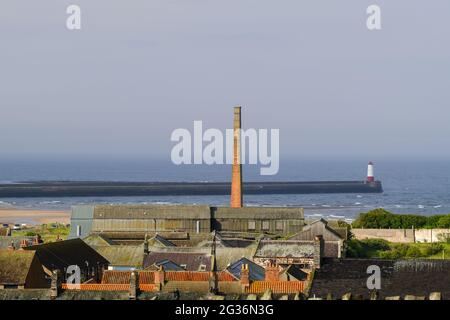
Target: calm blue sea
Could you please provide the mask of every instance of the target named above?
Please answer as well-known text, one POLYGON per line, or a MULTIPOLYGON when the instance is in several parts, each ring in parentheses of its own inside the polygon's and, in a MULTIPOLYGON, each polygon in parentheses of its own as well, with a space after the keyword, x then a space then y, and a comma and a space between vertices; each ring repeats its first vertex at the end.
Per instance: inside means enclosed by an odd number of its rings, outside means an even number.
MULTIPOLYGON (((384 194, 336 194, 244 196, 245 205, 290 206, 303 206, 307 217, 325 217, 354 218, 360 213, 379 207, 383 207, 395 213, 411 213, 427 215, 443 213, 450 213, 450 161, 438 160, 375 160, 375 177, 383 182, 384 194)), ((34 160, 30 159, 10 160, 0 159, 0 182, 7 182, 50 180, 97 180, 120 181, 226 181, 230 179, 231 166, 225 165, 189 165, 175 166, 168 160, 141 159, 137 160, 122 160, 113 158, 98 160, 34 160)), ((245 181, 268 180, 359 180, 365 179, 367 160, 340 160, 324 159, 310 160, 287 160, 281 163, 279 174, 275 176, 260 176, 258 166, 244 166, 244 177, 245 181)), ((228 205, 229 196, 158 196, 154 197, 38 198, 0 198, 0 207, 67 210, 74 204, 111 203, 159 203, 228 205)))

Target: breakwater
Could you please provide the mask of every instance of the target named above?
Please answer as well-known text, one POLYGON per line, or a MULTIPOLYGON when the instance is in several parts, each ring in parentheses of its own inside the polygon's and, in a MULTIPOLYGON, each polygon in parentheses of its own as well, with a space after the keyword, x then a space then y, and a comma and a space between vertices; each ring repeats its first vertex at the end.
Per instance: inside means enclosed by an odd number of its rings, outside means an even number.
MULTIPOLYGON (((186 195, 230 195, 231 184, 226 182, 119 182, 97 181, 43 181, 41 182, 27 182, 8 184, 0 184, 0 198, 13 197, 86 197, 99 196, 148 196, 167 195, 171 196, 186 195)), ((283 182, 249 182, 243 183, 243 193, 256 195, 271 194, 302 194, 335 193, 379 193, 383 192, 381 181, 368 182, 364 181, 305 181, 301 182, 289 181, 283 182)))

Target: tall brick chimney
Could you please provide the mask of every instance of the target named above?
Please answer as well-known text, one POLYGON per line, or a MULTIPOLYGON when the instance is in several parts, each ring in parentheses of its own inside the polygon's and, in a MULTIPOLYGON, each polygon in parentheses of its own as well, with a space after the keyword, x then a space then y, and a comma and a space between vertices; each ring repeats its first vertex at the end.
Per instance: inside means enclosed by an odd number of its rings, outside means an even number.
POLYGON ((234 108, 234 132, 233 155, 232 177, 231 192, 231 200, 230 206, 233 208, 240 208, 243 206, 242 187, 242 175, 241 152, 241 107, 239 106, 234 108))

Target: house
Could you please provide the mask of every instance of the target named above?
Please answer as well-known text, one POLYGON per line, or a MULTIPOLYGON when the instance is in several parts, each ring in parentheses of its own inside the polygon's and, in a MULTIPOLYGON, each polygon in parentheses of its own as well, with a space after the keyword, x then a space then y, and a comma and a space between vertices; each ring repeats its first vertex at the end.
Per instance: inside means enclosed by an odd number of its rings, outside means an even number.
POLYGON ((340 258, 344 256, 345 248, 345 243, 347 239, 347 228, 332 228, 325 219, 320 219, 306 225, 303 230, 290 237, 289 236, 289 240, 301 240, 312 241, 316 236, 321 235, 324 240, 324 248, 323 257, 332 258, 340 258))
POLYGON ((213 231, 225 232, 263 233, 284 235, 293 234, 302 230, 304 223, 304 214, 302 208, 269 207, 243 207, 239 208, 215 207, 196 205, 96 205, 94 206, 76 206, 72 207, 70 239, 78 237, 83 238, 92 233, 107 234, 110 239, 131 240, 143 240, 146 234, 180 233, 189 235, 209 233, 213 231))
POLYGON ((323 253, 324 240, 318 235, 314 241, 294 240, 261 240, 259 243, 253 259, 254 262, 261 266, 265 266, 273 264, 284 266, 292 265, 293 264, 300 265, 302 269, 307 269, 320 268, 320 264, 323 253))
POLYGON ((35 252, 34 251, 7 249, 0 249, 0 289, 7 289, 14 288, 18 289, 43 288, 48 288, 50 285, 46 278, 41 264, 35 252))
POLYGON ((226 270, 236 278, 236 279, 241 280, 241 273, 244 268, 242 267, 245 266, 247 267, 249 281, 261 281, 265 279, 265 269, 257 264, 246 258, 242 258, 230 265, 226 270))
POLYGON ((91 247, 109 262, 108 266, 108 270, 131 270, 142 269, 143 265, 144 257, 144 245, 121 245, 99 246, 94 246, 91 247))
POLYGON ((86 281, 94 277, 101 277, 102 270, 108 267, 109 262, 101 255, 82 240, 80 239, 72 239, 70 240, 60 241, 49 243, 30 246, 23 248, 26 250, 35 251, 36 255, 43 266, 47 275, 51 276, 54 270, 58 270, 65 276, 67 269, 71 266, 77 266, 80 268, 82 281, 86 281))
POLYGON ((185 270, 190 271, 212 271, 212 257, 210 253, 206 252, 189 252, 175 251, 171 250, 169 251, 152 251, 145 255, 143 264, 143 268, 146 269, 156 264, 156 265, 160 264, 164 261, 170 261, 180 266, 185 270))
POLYGON ((73 287, 63 284, 62 288, 67 290, 90 291, 125 291, 129 290, 130 294, 134 299, 138 297, 138 291, 145 293, 159 292, 164 293, 170 293, 176 291, 187 293, 197 293, 206 294, 212 291, 222 294, 261 294, 270 289, 276 294, 292 294, 302 292, 306 289, 306 281, 286 281, 279 278, 279 266, 272 266, 267 269, 263 277, 259 266, 253 264, 255 272, 250 276, 250 267, 251 261, 242 260, 235 264, 229 269, 239 275, 239 279, 227 270, 215 272, 193 271, 166 271, 162 266, 158 270, 125 271, 108 270, 104 272, 101 283, 89 284, 83 284, 77 287, 73 287), (235 268, 238 264, 241 269, 238 273, 235 268))

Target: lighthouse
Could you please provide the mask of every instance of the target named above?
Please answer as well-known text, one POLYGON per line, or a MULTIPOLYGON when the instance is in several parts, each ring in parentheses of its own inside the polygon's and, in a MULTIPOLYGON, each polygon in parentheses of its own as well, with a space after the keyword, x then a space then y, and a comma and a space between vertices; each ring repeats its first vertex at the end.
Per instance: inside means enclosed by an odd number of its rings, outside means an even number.
POLYGON ((366 181, 369 182, 374 182, 374 172, 373 163, 370 161, 368 164, 367 173, 367 177, 366 181))

